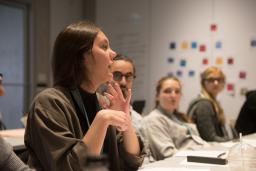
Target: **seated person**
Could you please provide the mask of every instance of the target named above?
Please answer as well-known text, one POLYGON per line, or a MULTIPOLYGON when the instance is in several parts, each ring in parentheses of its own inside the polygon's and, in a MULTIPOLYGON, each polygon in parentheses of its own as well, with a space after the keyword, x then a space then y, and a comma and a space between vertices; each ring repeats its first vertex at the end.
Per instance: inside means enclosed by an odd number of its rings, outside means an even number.
MULTIPOLYGON (((178 107, 180 102, 181 94, 181 86, 180 81, 176 78, 171 76, 167 76, 160 79, 157 85, 156 90, 155 103, 156 101, 155 109, 143 118, 142 125, 142 134, 144 137, 145 143, 151 154, 150 154, 153 158, 153 160, 161 160, 166 158, 171 157, 179 150, 184 149, 194 149, 201 148, 208 145, 205 141, 201 139, 196 128, 196 127, 186 115, 179 112, 178 107)), ((148 160, 152 161, 152 157, 148 160)))
MULTIPOLYGON (((0 96, 3 96, 5 92, 4 88, 2 82, 3 84, 3 75, 4 74, 0 73, 0 96)), ((2 115, 0 112, 0 130, 2 130, 6 129, 6 127, 3 121, 2 120, 2 115)))
POLYGON ((201 92, 197 98, 193 100, 189 106, 188 110, 188 114, 196 124, 201 137, 205 140, 208 141, 224 142, 233 139, 236 135, 235 131, 227 124, 227 120, 224 114, 224 112, 220 104, 217 100, 217 95, 223 90, 225 83, 226 78, 224 74, 221 70, 216 67, 208 67, 201 75, 201 85, 202 89, 201 92))
POLYGON ((127 97, 124 97, 118 84, 107 84, 107 97, 110 102, 103 110, 99 105, 96 93, 96 89, 102 84, 111 80, 113 76, 111 69, 111 65, 116 54, 110 47, 109 41, 107 37, 101 29, 93 23, 86 21, 81 21, 69 25, 59 33, 54 44, 52 64, 54 87, 47 88, 39 93, 34 99, 29 112, 25 134, 25 143, 29 152, 29 157, 28 164, 39 170, 55 171, 66 170, 86 170, 87 164, 86 160, 88 156, 99 156, 105 153, 108 157, 109 169, 117 171, 126 170, 137 170, 143 161, 142 149, 143 145, 139 140, 132 125, 129 112, 129 108, 131 96, 131 90, 128 91, 127 97))
POLYGON ((256 90, 254 90, 246 93, 246 100, 243 105, 238 116, 235 126, 237 132, 242 133, 242 135, 246 135, 248 134, 255 133, 256 131, 256 90))
MULTIPOLYGON (((20 159, 14 152, 11 146, 12 145, 7 144, 1 136, 0 137, 0 170, 7 171, 32 171, 32 169, 31 169, 23 163, 20 159)), ((4 74, 0 73, 0 96, 3 96, 4 94, 4 88, 2 84, 3 79, 3 75, 4 74)))

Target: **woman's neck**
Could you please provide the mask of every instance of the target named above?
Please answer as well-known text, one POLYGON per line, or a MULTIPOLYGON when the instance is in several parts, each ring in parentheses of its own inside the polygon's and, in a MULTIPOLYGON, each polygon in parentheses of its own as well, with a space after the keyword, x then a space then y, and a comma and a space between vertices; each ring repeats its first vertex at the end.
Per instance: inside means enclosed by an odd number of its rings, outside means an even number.
POLYGON ((83 82, 80 86, 81 89, 87 92, 91 93, 95 93, 97 89, 97 86, 95 85, 91 82, 86 82, 88 83, 83 82))

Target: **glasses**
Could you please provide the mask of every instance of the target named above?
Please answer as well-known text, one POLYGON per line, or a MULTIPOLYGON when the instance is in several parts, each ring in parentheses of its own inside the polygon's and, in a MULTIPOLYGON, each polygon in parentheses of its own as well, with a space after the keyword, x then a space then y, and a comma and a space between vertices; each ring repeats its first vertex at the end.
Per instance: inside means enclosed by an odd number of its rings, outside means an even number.
POLYGON ((122 72, 116 71, 114 72, 113 73, 113 79, 116 81, 121 81, 124 76, 126 80, 127 81, 131 81, 135 78, 137 77, 132 73, 128 72, 130 73, 123 74, 122 72))
POLYGON ((215 78, 211 77, 213 78, 209 78, 205 79, 206 81, 210 83, 214 83, 216 81, 220 83, 224 83, 224 78, 219 77, 215 78))

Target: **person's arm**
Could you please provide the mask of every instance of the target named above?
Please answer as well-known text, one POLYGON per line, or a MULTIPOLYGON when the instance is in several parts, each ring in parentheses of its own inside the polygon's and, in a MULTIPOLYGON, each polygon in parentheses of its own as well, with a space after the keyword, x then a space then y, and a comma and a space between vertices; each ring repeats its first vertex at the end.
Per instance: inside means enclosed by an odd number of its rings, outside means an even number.
MULTIPOLYGON (((130 107, 131 93, 131 89, 128 90, 128 93, 126 98, 125 99, 121 91, 120 86, 116 83, 112 84, 108 84, 108 88, 106 93, 105 94, 108 98, 110 100, 110 104, 108 107, 108 108, 125 112, 127 119, 127 124, 128 126, 126 130, 121 131, 123 132, 124 146, 127 152, 134 155, 139 155, 141 151, 139 141, 135 131, 132 125, 130 113, 130 107)), ((118 129, 119 131, 121 130, 119 129, 118 129)))
POLYGON ((222 136, 224 137, 218 136, 216 129, 215 127, 217 123, 219 126, 218 120, 217 120, 215 111, 212 104, 208 101, 206 100, 202 100, 196 104, 197 106, 195 110, 196 120, 196 124, 201 137, 205 140, 208 141, 224 142, 229 140, 228 137, 222 136))
MULTIPOLYGON (((168 124, 167 124, 163 121, 161 121, 162 119, 155 117, 150 117, 143 120, 142 129, 144 136, 145 134, 145 139, 146 139, 153 157, 157 160, 160 160, 173 156, 177 150, 174 143, 170 133, 171 130, 168 130, 168 124)), ((150 116, 152 114, 151 112, 150 116)))
POLYGON ((6 143, 2 137, 0 137, 0 170, 17 171, 33 171, 33 169, 31 169, 21 161, 19 157, 15 154, 10 145, 6 143))

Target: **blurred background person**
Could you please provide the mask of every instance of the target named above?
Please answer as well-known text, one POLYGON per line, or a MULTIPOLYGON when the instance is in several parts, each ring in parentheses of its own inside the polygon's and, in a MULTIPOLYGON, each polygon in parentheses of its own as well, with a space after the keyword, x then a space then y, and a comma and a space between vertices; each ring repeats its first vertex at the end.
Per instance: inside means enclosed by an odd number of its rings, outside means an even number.
MULTIPOLYGON (((121 54, 117 54, 115 58, 114 56, 113 63, 111 66, 111 70, 113 74, 113 80, 117 83, 118 83, 121 89, 124 96, 127 97, 128 91, 130 89, 132 89, 133 82, 136 77, 136 72, 134 63, 132 59, 128 57, 121 54)), ((130 111, 132 122, 133 127, 135 128, 138 135, 140 135, 139 132, 140 130, 142 117, 141 114, 140 114, 134 110, 132 106, 130 104, 130 111)))
POLYGON ((197 126, 200 135, 204 140, 209 141, 223 142, 231 140, 237 136, 234 129, 231 128, 229 123, 225 116, 224 112, 220 104, 217 99, 217 95, 223 90, 226 80, 224 73, 217 67, 211 66, 204 70, 201 75, 201 92, 198 97, 191 102, 188 109, 188 114, 192 119, 197 126))
POLYGON ((182 92, 181 88, 181 84, 179 80, 175 77, 171 76, 167 76, 160 79, 157 84, 156 88, 155 103, 155 109, 143 118, 142 125, 142 133, 144 137, 146 146, 150 149, 150 154, 149 159, 151 163, 154 160, 162 160, 166 158, 171 157, 179 150, 183 149, 196 149, 201 148, 208 145, 205 141, 201 139, 195 125, 188 116, 178 111, 178 107, 179 105, 182 92))
POLYGON ((236 122, 235 127, 238 133, 242 133, 242 135, 244 135, 251 134, 256 132, 256 90, 253 90, 246 93, 246 99, 241 109, 237 119, 236 122))

